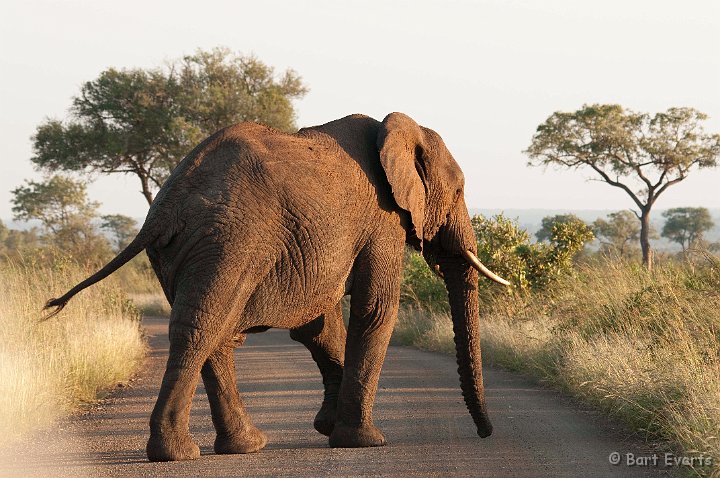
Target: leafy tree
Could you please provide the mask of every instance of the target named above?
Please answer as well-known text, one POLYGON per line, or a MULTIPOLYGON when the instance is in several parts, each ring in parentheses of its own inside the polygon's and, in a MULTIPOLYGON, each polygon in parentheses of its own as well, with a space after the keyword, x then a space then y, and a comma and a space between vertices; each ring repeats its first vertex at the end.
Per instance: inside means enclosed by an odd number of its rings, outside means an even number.
POLYGON ((289 69, 277 78, 272 67, 266 65, 254 56, 242 56, 234 54, 229 49, 217 48, 210 51, 199 51, 194 55, 185 57, 174 66, 178 73, 180 112, 185 121, 197 129, 200 138, 229 125, 242 121, 252 121, 266 124, 282 131, 291 132, 296 130, 296 116, 292 100, 301 98, 309 91, 295 71, 289 69))
POLYGON ((575 256, 584 248, 585 244, 594 238, 591 230, 583 221, 556 222, 552 227, 549 243, 539 243, 531 244, 527 231, 520 228, 517 223, 501 215, 488 219, 481 215, 476 215, 471 220, 478 242, 478 257, 490 268, 512 282, 515 287, 522 289, 543 289, 560 276, 571 272, 575 256))
POLYGON ((516 221, 499 214, 491 218, 487 218, 482 215, 476 215, 471 218, 471 223, 475 233, 478 244, 478 258, 487 266, 497 274, 511 282, 514 286, 522 289, 528 287, 530 283, 527 277, 527 268, 524 260, 516 251, 530 243, 530 237, 526 230, 520 228, 516 221))
POLYGON ((541 221, 541 228, 537 231, 535 235, 538 241, 549 241, 552 235, 552 231, 555 224, 581 223, 584 224, 582 220, 574 214, 561 214, 557 215, 544 217, 541 221))
POLYGON ((25 186, 21 186, 13 190, 12 209, 15 219, 24 221, 39 220, 45 229, 55 234, 72 226, 73 222, 82 221, 89 222, 95 215, 98 205, 97 203, 88 201, 85 184, 66 177, 56 175, 43 182, 27 181, 25 186))
MULTIPOLYGON (((607 215, 607 219, 599 218, 593 222, 592 228, 595 235, 601 242, 603 248, 618 255, 620 257, 624 257, 630 253, 632 243, 637 243, 640 237, 641 228, 639 222, 634 214, 628 210, 621 210, 607 215)), ((651 224, 650 238, 657 238, 658 236, 654 228, 651 224)))
POLYGON ((89 201, 87 196, 85 183, 57 175, 43 182, 27 181, 25 185, 13 190, 12 209, 16 220, 38 220, 42 224, 45 240, 75 255, 82 253, 86 258, 107 253, 107 242, 97 234, 92 224, 93 219, 95 219, 98 203, 89 201))
POLYGON ((290 69, 277 78, 273 69, 252 56, 241 56, 224 49, 216 49, 208 52, 201 51, 173 62, 163 69, 107 69, 97 78, 84 84, 78 96, 73 98, 68 121, 49 119, 38 127, 32 139, 34 155, 31 159, 40 169, 52 171, 135 174, 140 181, 142 194, 150 205, 155 190, 160 187, 177 163, 203 138, 219 129, 241 121, 258 121, 288 132, 295 128, 295 114, 292 101, 303 97, 307 90, 298 75, 290 69))
POLYGON ((526 152, 530 158, 530 165, 552 165, 574 168, 589 167, 605 182, 626 192, 640 210, 636 215, 640 222, 640 241, 645 267, 651 268, 650 224, 651 210, 660 195, 673 185, 685 179, 693 168, 715 167, 720 153, 720 134, 705 134, 701 124, 708 116, 692 108, 672 108, 652 116, 627 110, 619 105, 597 105, 586 105, 574 112, 555 112, 539 126, 526 152))
POLYGON ((708 209, 703 207, 681 207, 679 208, 672 208, 664 211, 662 215, 666 220, 662 230, 661 235, 666 238, 681 245, 684 254, 689 247, 702 243, 704 233, 714 227, 714 223, 708 209))
POLYGON ((175 79, 158 70, 116 70, 111 68, 101 73, 98 78, 82 85, 80 95, 72 99, 71 119, 67 121, 51 119, 40 125, 32 139, 34 154, 30 161, 45 171, 55 171, 134 174, 140 179, 142 193, 148 203, 152 202, 154 189, 160 186, 174 166, 189 149, 186 143, 187 135, 174 99, 177 94, 177 85, 175 79))
POLYGON ((114 245, 117 251, 124 249, 132 240, 137 235, 138 231, 137 223, 133 218, 119 214, 112 215, 105 215, 101 216, 102 221, 100 227, 112 234, 114 241, 114 245))

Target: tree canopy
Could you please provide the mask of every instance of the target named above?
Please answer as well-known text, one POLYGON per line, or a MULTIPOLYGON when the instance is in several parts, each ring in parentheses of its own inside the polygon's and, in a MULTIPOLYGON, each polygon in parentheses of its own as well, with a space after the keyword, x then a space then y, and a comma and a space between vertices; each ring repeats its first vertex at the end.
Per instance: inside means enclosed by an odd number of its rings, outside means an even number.
POLYGON ((134 239, 138 232, 137 222, 131 217, 120 214, 102 215, 101 218, 102 221, 100 227, 108 232, 112 235, 115 248, 118 252, 124 248, 134 239))
POLYGON ((637 216, 641 223, 640 239, 644 264, 651 267, 650 228, 650 212, 658 197, 671 186, 685 179, 693 168, 715 167, 720 153, 720 134, 705 134, 701 122, 707 119, 706 115, 692 108, 672 108, 653 116, 624 109, 621 105, 586 105, 574 112, 555 112, 539 126, 526 152, 530 158, 530 165, 552 165, 576 169, 584 167, 590 168, 605 182, 624 191, 639 209, 637 216))
POLYGON ((584 221, 574 214, 561 214, 557 215, 544 217, 541 221, 541 227, 535 234, 538 241, 550 241, 553 233, 553 227, 557 224, 585 224, 584 221))
POLYGON ((13 190, 12 209, 15 219, 24 221, 37 220, 42 224, 45 240, 75 255, 87 257, 107 254, 107 241, 97 234, 92 223, 97 213, 98 203, 88 201, 85 183, 65 177, 56 175, 42 182, 26 181, 26 184, 13 190))
POLYGON ((72 224, 79 221, 86 222, 96 214, 98 203, 88 201, 85 184, 66 177, 56 175, 43 182, 27 181, 24 186, 20 186, 12 190, 13 197, 12 201, 13 205, 12 209, 15 219, 24 221, 39 220, 47 231, 57 234, 63 229, 69 228, 72 224))
POLYGON ((664 211, 662 215, 666 220, 662 230, 661 235, 666 238, 681 245, 683 252, 687 251, 687 249, 702 242, 704 233, 714 227, 714 222, 708 209, 703 207, 682 207, 678 208, 672 208, 664 211))
POLYGON ((308 90, 298 75, 292 69, 276 76, 274 69, 252 56, 243 56, 226 49, 214 49, 197 53, 169 63, 165 68, 145 69, 106 69, 95 79, 84 84, 72 103, 68 120, 48 119, 38 127, 32 139, 34 153, 31 159, 41 170, 52 171, 135 174, 140 181, 142 194, 150 205, 154 194, 180 160, 202 139, 219 129, 241 121, 257 121, 284 131, 294 131, 296 118, 292 100, 301 99, 308 90))

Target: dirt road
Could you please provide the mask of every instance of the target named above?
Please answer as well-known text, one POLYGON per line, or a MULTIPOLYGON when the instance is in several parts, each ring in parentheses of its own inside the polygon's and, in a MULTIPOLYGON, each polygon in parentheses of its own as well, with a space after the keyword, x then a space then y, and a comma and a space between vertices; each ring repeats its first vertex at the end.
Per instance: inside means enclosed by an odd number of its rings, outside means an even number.
POLYGON ((386 360, 375 405, 375 422, 385 433, 389 446, 369 449, 329 449, 326 438, 313 430, 312 421, 322 396, 320 376, 306 349, 290 340, 286 331, 272 331, 252 336, 237 354, 239 385, 254 422, 269 435, 268 448, 253 455, 217 456, 211 451, 214 438, 207 399, 200 384, 192 409, 191 430, 204 455, 197 462, 149 463, 144 453, 149 417, 158 390, 167 355, 167 319, 145 319, 152 350, 137 379, 89 412, 65 421, 52 432, 43 433, 11 451, 0 452, 0 476, 102 477, 107 476, 263 476, 272 477, 375 476, 562 477, 668 476, 666 468, 611 466, 607 458, 613 451, 643 455, 651 453, 640 444, 624 440, 621 433, 611 428, 593 412, 583 411, 559 394, 543 389, 518 376, 492 368, 486 369, 486 390, 495 432, 489 439, 479 439, 462 400, 454 358, 403 347, 391 347, 386 360))

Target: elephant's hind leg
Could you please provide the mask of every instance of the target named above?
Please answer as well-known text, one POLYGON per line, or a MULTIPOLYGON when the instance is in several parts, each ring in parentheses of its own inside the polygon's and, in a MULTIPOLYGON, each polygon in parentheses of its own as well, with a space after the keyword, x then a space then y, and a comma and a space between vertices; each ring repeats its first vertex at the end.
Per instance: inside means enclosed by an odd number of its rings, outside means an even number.
POLYGON ((290 331, 290 337, 306 346, 321 372, 324 386, 324 398, 321 407, 314 420, 314 428, 319 432, 327 436, 331 434, 335 424, 338 397, 342 379, 346 337, 346 330, 343 323, 341 303, 338 303, 335 307, 311 322, 303 326, 290 331))
POLYGON ((176 304, 173 308, 169 329, 170 347, 168 360, 159 395, 150 420, 150 436, 146 450, 149 461, 175 461, 197 459, 200 454, 199 448, 192 440, 189 433, 189 416, 190 408, 202 365, 207 357, 205 350, 210 350, 206 343, 213 338, 199 328, 197 324, 202 323, 199 312, 176 304))
POLYGON ((234 361, 234 346, 232 341, 227 341, 209 356, 202 368, 202 376, 210 404, 212 418, 217 434, 214 446, 215 452, 219 454, 228 454, 251 453, 258 451, 266 445, 267 441, 265 434, 253 425, 249 416, 245 410, 237 388, 234 361))

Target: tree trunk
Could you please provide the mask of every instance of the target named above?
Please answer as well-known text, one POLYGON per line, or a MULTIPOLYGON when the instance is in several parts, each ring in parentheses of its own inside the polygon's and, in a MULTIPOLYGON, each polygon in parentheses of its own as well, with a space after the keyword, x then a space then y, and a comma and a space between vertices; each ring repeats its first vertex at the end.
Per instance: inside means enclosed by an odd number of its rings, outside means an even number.
POLYGON ((154 198, 151 189, 150 191, 148 176, 146 175, 138 174, 141 181, 142 189, 142 193, 147 201, 149 206, 152 204, 154 198))
POLYGON ((649 240, 650 228, 650 206, 642 209, 640 219, 641 223, 640 240, 643 264, 648 271, 652 270, 653 254, 649 240))

